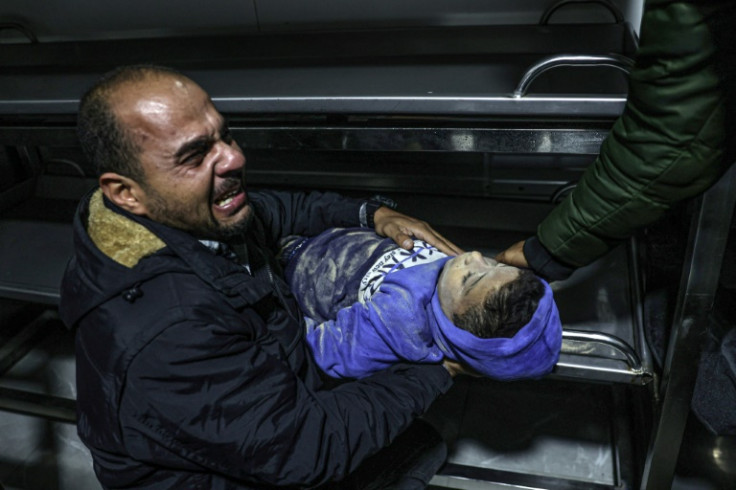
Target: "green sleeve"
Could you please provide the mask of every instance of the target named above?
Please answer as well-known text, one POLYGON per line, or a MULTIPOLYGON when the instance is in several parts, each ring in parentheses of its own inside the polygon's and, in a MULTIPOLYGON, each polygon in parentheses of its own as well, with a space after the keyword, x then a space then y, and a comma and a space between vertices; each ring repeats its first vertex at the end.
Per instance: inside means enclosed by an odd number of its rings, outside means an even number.
POLYGON ((537 228, 537 237, 547 251, 558 261, 576 267, 586 265, 605 253, 640 227, 654 222, 676 202, 699 194, 715 182, 731 162, 724 159, 726 140, 726 118, 724 80, 719 76, 716 52, 710 29, 712 15, 728 15, 735 19, 736 2, 723 2, 709 13, 702 12, 690 2, 648 1, 642 20, 642 37, 635 64, 630 75, 629 96, 623 113, 602 145, 600 155, 586 171, 575 189, 537 228))

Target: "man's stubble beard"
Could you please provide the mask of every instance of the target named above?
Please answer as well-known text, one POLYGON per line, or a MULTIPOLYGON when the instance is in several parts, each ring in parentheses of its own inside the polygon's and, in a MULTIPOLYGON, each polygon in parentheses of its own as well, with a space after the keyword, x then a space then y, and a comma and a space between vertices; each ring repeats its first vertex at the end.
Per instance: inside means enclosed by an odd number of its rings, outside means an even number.
POLYGON ((218 224, 217 228, 219 235, 215 239, 226 242, 232 239, 245 236, 248 231, 253 220, 253 208, 249 202, 244 205, 250 208, 250 212, 239 221, 228 226, 223 226, 218 224))
POLYGON ((191 224, 187 223, 188 212, 177 206, 170 206, 155 189, 148 187, 145 192, 149 195, 148 210, 148 218, 168 226, 187 232, 199 239, 211 239, 225 242, 245 235, 248 231, 253 220, 254 211, 249 199, 243 206, 249 208, 249 212, 240 221, 227 225, 220 224, 209 214, 207 224, 191 224))

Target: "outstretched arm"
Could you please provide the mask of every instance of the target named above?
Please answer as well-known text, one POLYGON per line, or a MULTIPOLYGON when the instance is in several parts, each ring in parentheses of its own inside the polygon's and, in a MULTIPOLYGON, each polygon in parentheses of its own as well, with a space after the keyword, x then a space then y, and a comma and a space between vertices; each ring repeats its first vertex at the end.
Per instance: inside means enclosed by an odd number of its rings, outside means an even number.
POLYGON ((653 223, 677 202, 697 195, 713 184, 733 160, 734 154, 728 151, 727 128, 734 125, 734 70, 732 64, 736 42, 736 3, 725 0, 698 2, 683 0, 648 0, 643 14, 641 43, 630 79, 629 95, 625 109, 602 145, 599 157, 586 171, 574 191, 541 222, 535 236, 516 244, 498 256, 499 261, 520 266, 528 265, 539 274, 550 279, 563 279, 576 268, 588 264, 634 233, 638 228, 653 223))

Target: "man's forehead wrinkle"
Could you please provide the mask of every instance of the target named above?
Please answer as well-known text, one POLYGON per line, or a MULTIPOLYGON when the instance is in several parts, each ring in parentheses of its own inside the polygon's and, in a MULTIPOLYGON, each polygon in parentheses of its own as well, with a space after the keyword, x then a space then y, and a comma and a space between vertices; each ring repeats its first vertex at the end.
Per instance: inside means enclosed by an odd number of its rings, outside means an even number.
POLYGON ((139 100, 130 105, 121 107, 118 113, 123 121, 128 127, 132 134, 136 135, 139 139, 146 139, 153 134, 163 132, 170 124, 171 118, 171 114, 164 105, 160 101, 150 100, 139 100))
POLYGON ((176 160, 180 149, 189 143, 199 140, 213 139, 220 132, 225 122, 205 92, 196 84, 185 79, 166 77, 134 82, 124 86, 113 96, 117 114, 139 145, 152 141, 154 146, 148 149, 164 160, 176 160))
POLYGON ((167 110, 167 94, 159 89, 152 87, 147 87, 141 84, 131 84, 124 87, 116 94, 111 97, 111 102, 115 107, 117 113, 124 117, 134 117, 144 115, 150 115, 161 114, 167 110))

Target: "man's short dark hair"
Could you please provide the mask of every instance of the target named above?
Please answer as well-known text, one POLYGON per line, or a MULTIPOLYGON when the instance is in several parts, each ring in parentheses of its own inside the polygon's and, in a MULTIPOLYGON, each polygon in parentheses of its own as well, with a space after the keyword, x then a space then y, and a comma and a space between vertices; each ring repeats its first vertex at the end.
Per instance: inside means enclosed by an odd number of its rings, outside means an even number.
POLYGON ((454 314, 452 321, 456 326, 465 330, 480 338, 512 337, 525 325, 531 320, 545 291, 544 284, 530 270, 521 269, 517 278, 505 284, 496 290, 488 293, 481 304, 469 308, 461 314, 454 314))
POLYGON ((138 157, 140 150, 129 132, 121 125, 112 108, 110 101, 111 94, 126 83, 142 81, 153 76, 167 74, 180 75, 177 71, 167 67, 146 64, 119 67, 103 75, 83 96, 80 103, 77 119, 77 130, 78 138, 85 156, 94 165, 98 175, 107 172, 114 172, 133 179, 144 185, 144 174, 138 157))

